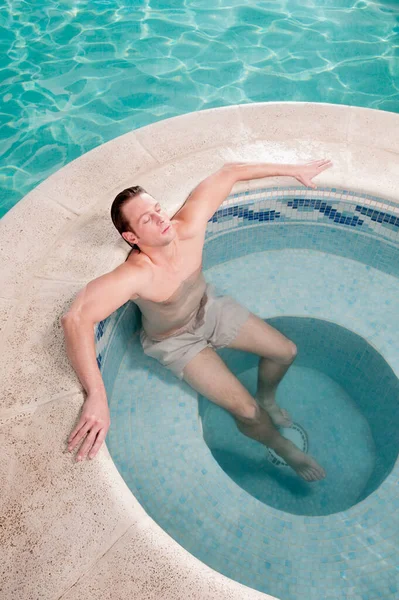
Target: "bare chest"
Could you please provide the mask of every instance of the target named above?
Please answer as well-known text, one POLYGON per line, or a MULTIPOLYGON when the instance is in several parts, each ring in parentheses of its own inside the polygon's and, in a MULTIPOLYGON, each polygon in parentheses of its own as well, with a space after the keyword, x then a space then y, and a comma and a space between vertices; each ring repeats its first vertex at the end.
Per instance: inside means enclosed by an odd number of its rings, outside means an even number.
POLYGON ((202 235, 197 238, 191 239, 184 242, 180 241, 180 249, 179 258, 177 262, 174 266, 161 267, 156 265, 150 261, 144 259, 151 273, 148 283, 141 291, 138 298, 156 303, 169 304, 175 303, 176 299, 181 300, 182 296, 195 293, 196 288, 201 287, 203 281, 202 268, 202 257, 204 240, 202 235))
POLYGON ((181 268, 177 273, 171 272, 155 272, 153 276, 151 284, 141 297, 153 302, 165 304, 172 304, 193 292, 200 284, 203 278, 202 271, 202 262, 194 264, 190 263, 181 268))

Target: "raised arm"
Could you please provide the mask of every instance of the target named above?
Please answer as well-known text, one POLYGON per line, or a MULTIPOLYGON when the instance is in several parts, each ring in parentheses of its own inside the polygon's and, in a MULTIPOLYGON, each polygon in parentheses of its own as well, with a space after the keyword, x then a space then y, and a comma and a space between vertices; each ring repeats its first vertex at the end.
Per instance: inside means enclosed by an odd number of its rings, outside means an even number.
POLYGON ((191 192, 183 205, 172 218, 181 223, 184 227, 186 234, 191 235, 195 235, 206 227, 208 221, 230 193, 238 178, 237 170, 233 164, 227 163, 217 171, 199 183, 191 192))
POLYGON ((191 192, 183 205, 173 218, 183 224, 187 231, 194 235, 205 227, 207 223, 230 193, 235 183, 239 181, 275 176, 292 176, 304 185, 314 188, 317 186, 311 180, 317 175, 333 165, 329 159, 321 159, 302 164, 244 163, 246 162, 227 163, 217 171, 199 183, 191 192))
POLYGON ((69 444, 68 449, 73 450, 87 433, 87 437, 81 447, 77 458, 86 456, 90 450, 90 458, 95 456, 106 436, 110 424, 109 409, 104 384, 97 364, 95 347, 94 330, 94 325, 107 317, 130 299, 135 296, 143 283, 146 276, 143 270, 128 263, 124 263, 111 272, 101 276, 87 284, 77 295, 68 312, 61 317, 61 321, 65 336, 67 355, 78 376, 81 383, 87 393, 80 418, 68 439, 69 444))

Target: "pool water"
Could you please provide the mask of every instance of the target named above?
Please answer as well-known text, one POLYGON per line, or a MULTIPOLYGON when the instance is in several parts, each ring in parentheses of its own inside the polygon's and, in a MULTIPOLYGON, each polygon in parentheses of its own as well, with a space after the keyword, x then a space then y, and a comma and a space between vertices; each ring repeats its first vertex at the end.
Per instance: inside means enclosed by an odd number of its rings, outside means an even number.
MULTIPOLYGON (((144 355, 139 340, 140 315, 131 301, 96 326, 97 358, 107 392, 112 417, 106 443, 120 474, 148 514, 186 550, 221 574, 283 600, 397 600, 399 589, 397 542, 399 534, 399 392, 399 323, 396 312, 399 293, 399 212, 395 204, 346 190, 279 188, 233 194, 208 224, 204 257, 205 276, 223 294, 230 294, 298 344, 298 355, 279 387, 277 398, 309 436, 309 451, 327 470, 326 480, 307 485, 288 470, 269 463, 267 449, 237 432, 231 416, 202 397, 157 362, 144 355)), ((255 389, 257 356, 223 348, 219 353, 251 392, 255 389)))
MULTIPOLYGON (((373 492, 392 469, 399 453, 399 413, 397 403, 399 392, 398 379, 378 352, 361 337, 334 323, 312 318, 285 316, 266 320, 298 345, 298 355, 277 389, 277 402, 290 413, 294 421, 303 427, 309 438, 309 453, 326 469, 327 477, 323 481, 310 485, 298 478, 291 469, 276 467, 269 461, 264 447, 239 432, 231 415, 203 397, 199 400, 204 439, 218 463, 235 482, 253 496, 268 505, 290 513, 308 515, 325 515, 345 510, 373 492)), ((350 287, 353 295, 364 296, 369 302, 369 311, 380 311, 378 302, 372 309, 372 299, 378 289, 387 289, 399 295, 399 280, 382 273, 373 284, 366 266, 342 257, 332 259, 326 254, 314 252, 301 256, 301 252, 281 251, 255 253, 216 266, 206 271, 206 278, 223 292, 232 295, 261 317, 272 314, 281 300, 286 303, 285 315, 302 314, 304 301, 320 305, 323 299, 326 262, 333 273, 338 273, 342 295, 341 300, 334 298, 337 311, 348 302, 350 287)), ((221 355, 246 388, 254 395, 257 381, 257 357, 241 352, 223 350, 221 355)))
POLYGON ((396 2, 389 0, 284 0, 248 2, 233 0, 220 0, 217 4, 204 0, 185 2, 159 0, 130 2, 126 0, 61 1, 55 3, 15 1, 0 7, 0 75, 3 85, 0 101, 0 133, 3 159, 0 168, 0 217, 4 214, 31 189, 62 166, 91 149, 117 136, 156 121, 188 112, 226 105, 265 101, 319 101, 399 111, 399 70, 397 54, 399 15, 396 2))

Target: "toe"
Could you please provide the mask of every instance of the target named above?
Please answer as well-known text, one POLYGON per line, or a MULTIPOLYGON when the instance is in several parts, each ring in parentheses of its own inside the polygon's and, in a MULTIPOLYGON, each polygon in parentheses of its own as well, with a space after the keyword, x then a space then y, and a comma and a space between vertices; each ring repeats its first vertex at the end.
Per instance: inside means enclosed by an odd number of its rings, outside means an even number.
POLYGON ((314 481, 316 477, 315 476, 314 472, 311 470, 309 470, 308 473, 309 481, 314 481))
POLYGON ((289 414, 286 410, 282 409, 282 411, 281 411, 286 423, 288 424, 292 424, 292 420, 289 414))
POLYGON ((324 478, 324 475, 322 470, 318 469, 316 470, 314 470, 314 475, 316 480, 320 480, 324 478))

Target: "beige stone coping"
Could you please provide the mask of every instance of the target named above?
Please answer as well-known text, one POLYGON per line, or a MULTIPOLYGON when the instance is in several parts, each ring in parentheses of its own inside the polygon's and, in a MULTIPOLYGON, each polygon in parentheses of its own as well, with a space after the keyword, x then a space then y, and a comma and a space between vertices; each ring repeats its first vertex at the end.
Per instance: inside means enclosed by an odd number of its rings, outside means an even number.
MULTIPOLYGON (((2 461, 2 554, 0 582, 4 598, 85 600, 159 598, 166 599, 242 599, 271 598, 226 578, 195 559, 149 518, 120 477, 104 443, 95 460, 78 463, 65 450, 66 440, 79 414, 85 394, 67 358, 59 319, 68 308, 77 292, 89 281, 122 263, 130 249, 113 227, 109 212, 114 195, 124 187, 139 184, 166 205, 170 215, 180 206, 194 185, 228 161, 299 162, 326 157, 333 159, 334 167, 321 174, 315 183, 372 194, 397 202, 399 186, 399 114, 342 105, 287 102, 250 104, 207 110, 167 119, 123 135, 91 151, 65 166, 30 192, 1 221, 1 270, 0 321, 2 367, 0 381, 2 393, 0 406, 2 461)), ((256 187, 297 184, 292 178, 269 178, 236 184, 234 191, 256 187)))

